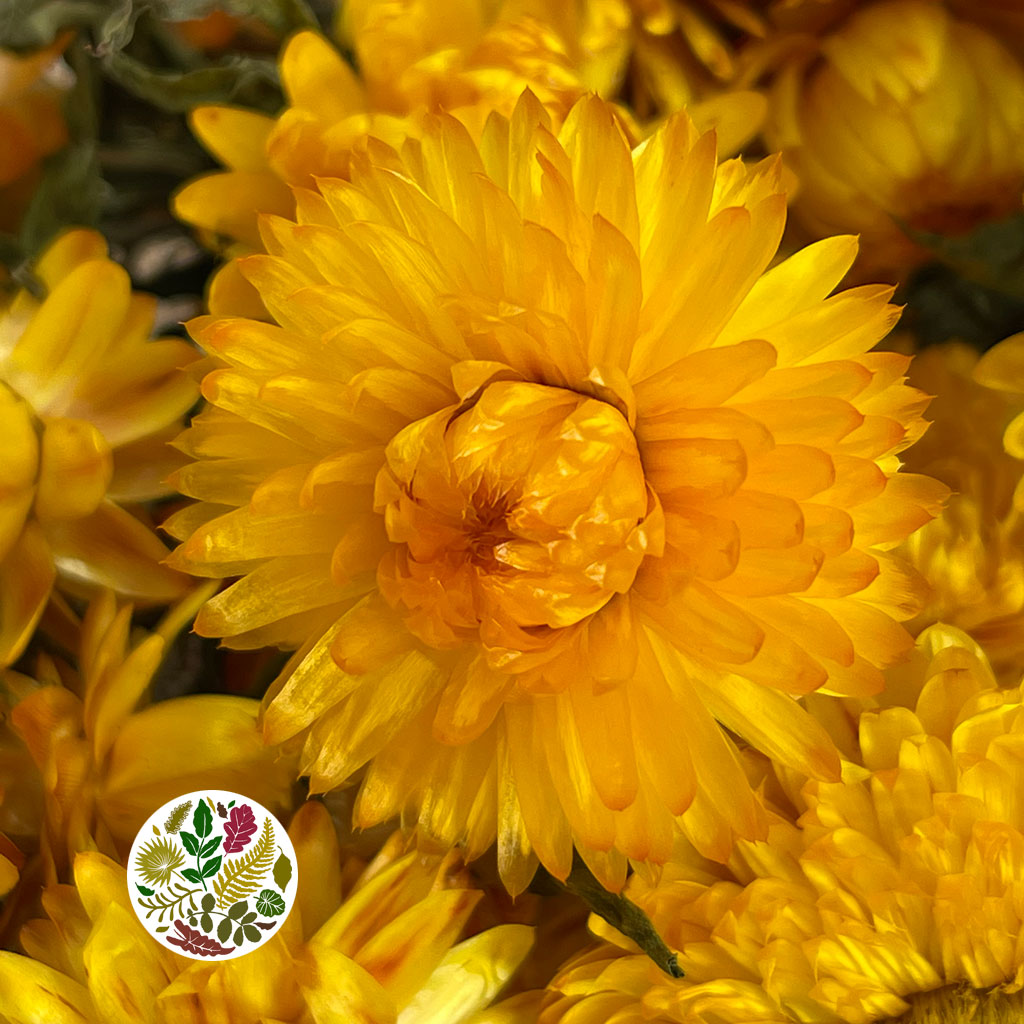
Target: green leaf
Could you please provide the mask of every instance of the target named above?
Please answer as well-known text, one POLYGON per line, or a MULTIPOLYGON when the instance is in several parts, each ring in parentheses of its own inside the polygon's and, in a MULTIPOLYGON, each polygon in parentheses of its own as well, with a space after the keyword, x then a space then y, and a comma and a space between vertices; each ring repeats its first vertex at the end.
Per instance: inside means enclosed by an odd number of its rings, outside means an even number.
POLYGON ((264 889, 259 893, 256 903, 256 908, 259 914, 269 917, 281 915, 285 912, 286 908, 285 902, 282 896, 273 890, 269 889, 264 889))
POLYGON ((193 815, 193 826, 197 835, 202 839, 210 835, 212 830, 212 812, 205 802, 200 801, 197 805, 193 815))
POLYGON ((204 932, 209 933, 212 929, 213 925, 211 916, 204 913, 200 919, 200 927, 204 932))
POLYGON ((203 880, 197 870, 190 868, 184 868, 181 873, 189 881, 195 883, 199 883, 203 880))
POLYGON ((105 55, 103 66, 107 75, 125 89, 159 109, 174 113, 183 113, 198 105, 229 103, 248 106, 271 113, 280 108, 282 100, 275 61, 268 58, 236 54, 222 58, 218 64, 185 71, 166 71, 152 68, 123 51, 113 51, 105 55))
POLYGON ((233 800, 227 805, 228 809, 232 808, 235 804, 235 800, 233 800))
POLYGON ((145 887, 140 884, 136 883, 136 886, 140 893, 146 896, 150 896, 154 895, 155 890, 145 887))
POLYGON ((202 898, 201 904, 203 911, 208 912, 214 908, 215 902, 214 896, 210 893, 206 893, 202 898))
POLYGON ((168 930, 168 926, 162 926, 155 928, 156 933, 161 933, 166 931, 168 930))
POLYGON ((232 905, 228 910, 228 917, 234 920, 237 920, 243 917, 247 912, 248 908, 247 900, 242 900, 232 905))
POLYGON ((231 933, 232 923, 231 919, 225 917, 219 924, 217 932, 218 938, 222 943, 228 941, 231 933))
POLYGON ((180 840, 190 854, 194 856, 197 855, 199 848, 199 842, 197 838, 190 833, 182 831, 179 835, 180 840))
POLYGON ((258 915, 254 912, 248 913, 241 920, 242 925, 248 924, 252 924, 256 919, 258 915))
POLYGON ((261 938, 261 932, 256 928, 250 925, 245 925, 242 929, 246 938, 253 942, 258 942, 261 938))
POLYGON ((243 941, 244 935, 242 927, 238 927, 234 933, 234 941, 235 945, 240 945, 243 941))
POLYGON ((218 835, 202 846, 198 853, 199 857, 203 858, 211 856, 219 847, 222 840, 223 836, 218 835))
POLYGON ((292 876, 292 866, 288 857, 282 852, 275 862, 273 869, 273 874, 274 882, 283 893, 286 889, 292 876))
POLYGON ((209 878, 217 874, 220 868, 223 857, 219 855, 203 863, 201 870, 201 876, 204 878, 209 878))

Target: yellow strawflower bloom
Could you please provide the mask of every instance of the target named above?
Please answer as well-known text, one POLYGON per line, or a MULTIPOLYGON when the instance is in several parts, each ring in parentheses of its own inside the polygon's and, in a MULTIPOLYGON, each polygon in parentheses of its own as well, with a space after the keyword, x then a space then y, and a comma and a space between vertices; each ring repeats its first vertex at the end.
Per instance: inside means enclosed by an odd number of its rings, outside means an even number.
POLYGON ((928 252, 911 235, 916 231, 956 236, 1019 211, 1024 179, 1024 50, 1012 33, 989 31, 998 23, 992 3, 946 5, 935 0, 885 0, 860 4, 809 2, 797 4, 784 26, 746 53, 753 74, 768 72, 771 82, 765 136, 771 148, 781 149, 801 181, 794 212, 801 227, 811 238, 851 230, 862 235, 862 273, 897 278, 927 258, 928 252))
MULTIPOLYGON (((863 712, 859 717, 860 764, 845 762, 842 782, 803 781, 788 787, 799 820, 780 814, 772 823, 767 842, 739 842, 727 870, 682 852, 653 887, 635 875, 628 893, 648 912, 687 972, 686 980, 671 981, 640 956, 608 943, 568 964, 553 983, 538 1020, 544 1024, 603 1024, 607 1021, 864 1024, 898 1019, 931 1023, 972 1020, 979 1024, 1018 1019, 1024 975, 1024 910, 1020 898, 1024 829, 1021 807, 1020 755, 1024 748, 1024 706, 1021 688, 998 690, 982 650, 962 632, 941 625, 927 630, 901 683, 910 704, 863 712)), ((600 930, 615 942, 615 934, 599 923, 600 930)))
POLYGON ((523 925, 500 925, 459 941, 481 896, 453 858, 402 852, 400 843, 392 840, 352 883, 355 861, 341 864, 334 829, 323 806, 310 802, 296 816, 289 830, 298 858, 299 898, 283 927, 254 952, 230 961, 198 962, 172 953, 151 939, 131 910, 124 869, 98 852, 79 853, 74 862, 74 886, 48 887, 42 900, 49 920, 32 921, 20 932, 26 955, 0 951, 0 1023, 15 1024, 244 1024, 270 1020, 288 1024, 325 1024, 336 1021, 384 1024, 470 1024, 475 1012, 493 1000, 530 948, 533 930, 523 925))
POLYGON ((107 586, 138 602, 168 602, 184 593, 189 581, 160 563, 167 551, 151 529, 122 506, 168 493, 163 479, 176 464, 167 443, 196 397, 195 385, 178 371, 196 356, 188 342, 170 338, 149 341, 156 300, 132 291, 127 273, 107 257, 105 241, 93 231, 75 230, 62 235, 39 259, 34 273, 48 293, 42 298, 23 288, 0 307, 0 429, 5 452, 0 464, 0 666, 12 663, 25 648, 55 586, 76 593, 107 586))
MULTIPOLYGON (((954 493, 940 516, 909 537, 901 550, 931 585, 929 596, 912 629, 941 621, 963 629, 982 645, 997 672, 1009 684, 1017 681, 1024 666, 1024 526, 1022 519, 1024 463, 1024 450, 1017 449, 1016 458, 1003 450, 1002 438, 1008 426, 1024 409, 1024 395, 997 391, 972 379, 980 364, 977 352, 964 344, 927 347, 916 355, 910 371, 910 382, 936 397, 928 408, 933 424, 923 439, 906 454, 907 468, 933 476, 950 486, 954 493)), ((981 359, 982 370, 992 363, 993 357, 981 359)))
POLYGON ((896 620, 915 613, 914 581, 887 551, 936 512, 946 488, 932 480, 899 472, 898 454, 924 430, 925 395, 902 384, 907 357, 870 350, 896 320, 888 287, 868 286, 827 298, 856 256, 854 238, 830 238, 767 271, 786 219, 778 162, 716 164, 715 143, 681 114, 631 154, 610 107, 593 97, 580 101, 556 136, 542 106, 527 92, 510 120, 492 115, 478 149, 458 119, 435 115, 399 153, 376 141, 352 166, 352 178, 297 192, 298 220, 263 218, 267 252, 240 265, 278 323, 202 317, 192 329, 220 365, 201 384, 209 405, 177 443, 197 461, 176 477, 181 491, 201 500, 167 525, 183 541, 171 563, 201 576, 242 577, 199 612, 195 629, 241 649, 271 644, 299 650, 265 697, 264 738, 273 744, 300 737, 313 791, 332 789, 369 762, 354 815, 361 827, 401 815, 475 858, 499 836, 499 866, 510 889, 522 890, 539 862, 564 879, 575 845, 609 887, 622 884, 627 859, 665 861, 678 817, 705 853, 726 857, 734 834, 757 835, 762 818, 721 722, 762 749, 819 777, 833 777, 839 761, 824 732, 791 697, 820 688, 857 695, 882 687, 881 668, 903 655, 912 641, 896 620))
POLYGON ((60 106, 62 89, 48 80, 47 74, 67 44, 68 36, 62 36, 50 46, 35 53, 22 55, 0 50, 0 138, 4 139, 0 151, 0 230, 15 233, 38 180, 41 160, 61 147, 67 141, 67 128, 60 106))
MULTIPOLYGON (((95 849, 116 858, 125 857, 140 827, 155 808, 180 794, 220 784, 254 798, 277 813, 290 808, 294 760, 279 757, 262 744, 256 721, 259 704, 250 698, 219 694, 189 695, 151 704, 144 697, 169 643, 211 591, 205 587, 173 610, 155 631, 133 640, 130 633, 131 605, 119 607, 109 591, 93 602, 81 626, 77 671, 42 654, 33 679, 8 670, 0 675, 0 691, 9 693, 9 726, 29 753, 37 771, 42 795, 42 824, 38 845, 47 881, 62 879, 76 852, 95 849)), ((35 791, 34 779, 26 771, 11 789, 35 791)))

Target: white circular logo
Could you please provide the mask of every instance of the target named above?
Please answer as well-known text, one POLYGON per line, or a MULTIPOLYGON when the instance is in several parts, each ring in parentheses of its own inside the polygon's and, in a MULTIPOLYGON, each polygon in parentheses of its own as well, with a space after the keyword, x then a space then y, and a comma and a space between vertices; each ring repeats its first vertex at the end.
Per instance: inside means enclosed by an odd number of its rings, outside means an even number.
POLYGON ((228 791, 208 790, 185 794, 163 805, 145 823, 133 842, 128 863, 128 884, 134 910, 149 933, 174 952, 196 959, 232 959, 254 951, 283 924, 294 902, 297 884, 294 849, 284 828, 268 810, 255 801, 228 791))

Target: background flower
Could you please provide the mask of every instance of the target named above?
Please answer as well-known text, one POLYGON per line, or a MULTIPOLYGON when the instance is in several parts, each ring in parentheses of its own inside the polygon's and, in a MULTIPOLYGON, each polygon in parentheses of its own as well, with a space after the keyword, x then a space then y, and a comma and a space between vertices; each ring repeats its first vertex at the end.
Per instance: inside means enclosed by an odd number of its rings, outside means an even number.
POLYGON ((532 929, 519 924, 500 925, 459 941, 473 908, 482 896, 460 869, 457 858, 403 853, 400 839, 389 843, 370 864, 340 863, 334 829, 321 805, 310 803, 298 813, 289 831, 298 856, 299 900, 280 930, 249 956, 210 964, 187 960, 152 942, 130 908, 124 869, 99 853, 80 853, 74 863, 75 885, 49 888, 45 901, 49 920, 30 921, 21 934, 28 956, 0 951, 0 1019, 18 1024, 41 1020, 68 1021, 70 1012, 91 1024, 144 1021, 242 1024, 264 1018, 294 1023, 329 1020, 341 1012, 349 1019, 384 1024, 401 1017, 403 1024, 464 1023, 491 1001, 531 946, 532 929))
POLYGON ((176 462, 166 442, 196 398, 195 386, 179 369, 196 357, 188 343, 170 338, 150 340, 155 300, 132 291, 127 273, 107 257, 105 241, 93 231, 77 230, 62 235, 35 264, 34 273, 46 295, 40 298, 23 287, 0 310, 0 425, 7 453, 0 469, 0 665, 10 665, 25 648, 55 586, 70 593, 86 594, 97 587, 109 587, 138 602, 165 603, 183 595, 189 581, 160 563, 167 551, 148 525, 124 507, 168 493, 164 479, 176 462))
MULTIPOLYGON (((1016 1011, 1024 955, 1016 938, 1021 929, 1017 868, 1024 844, 1017 804, 1017 752, 1024 740, 1020 687, 999 691, 981 650, 964 633, 934 626, 924 634, 898 688, 907 703, 864 712, 859 718, 859 763, 845 763, 842 782, 824 783, 783 773, 784 792, 774 783, 780 810, 764 843, 739 842, 727 870, 682 851, 654 885, 636 876, 629 890, 679 955, 688 978, 671 982, 641 957, 610 944, 595 948, 567 965, 554 982, 539 1019, 549 1024, 565 1019, 580 1024, 621 1018, 657 1021, 845 1021, 854 1024, 899 1018, 992 1020, 1016 1011)), ((594 922, 602 935, 623 944, 607 926, 594 922)))

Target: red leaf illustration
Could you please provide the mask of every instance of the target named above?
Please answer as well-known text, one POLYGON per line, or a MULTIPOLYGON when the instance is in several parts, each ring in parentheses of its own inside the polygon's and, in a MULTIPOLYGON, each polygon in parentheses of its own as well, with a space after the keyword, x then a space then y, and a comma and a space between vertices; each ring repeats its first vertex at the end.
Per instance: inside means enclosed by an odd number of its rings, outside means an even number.
POLYGON ((252 809, 247 805, 242 804, 231 809, 228 820, 224 826, 226 837, 223 847, 225 853, 237 853, 249 844, 257 828, 256 820, 252 809))
POLYGON ((181 937, 167 937, 167 942, 181 947, 185 952, 197 954, 201 956, 210 956, 223 955, 234 951, 235 947, 225 947, 200 931, 190 928, 180 920, 176 920, 174 924, 181 937))

